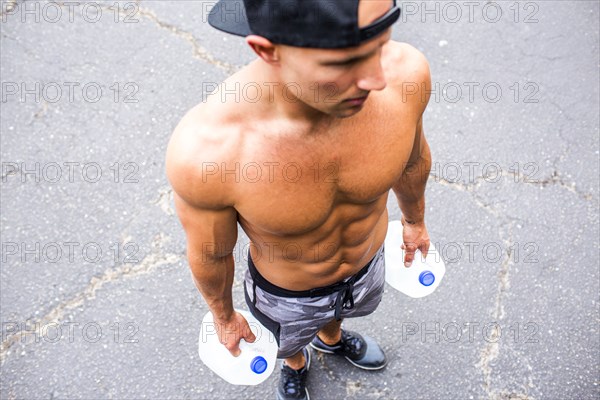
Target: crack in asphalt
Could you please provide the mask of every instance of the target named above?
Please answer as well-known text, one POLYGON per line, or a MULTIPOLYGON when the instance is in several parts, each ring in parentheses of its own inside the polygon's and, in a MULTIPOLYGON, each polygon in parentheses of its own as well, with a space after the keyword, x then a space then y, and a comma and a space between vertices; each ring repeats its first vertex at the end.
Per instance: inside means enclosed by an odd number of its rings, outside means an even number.
MULTIPOLYGON (((163 265, 173 264, 181 260, 183 256, 180 254, 171 254, 173 253, 162 254, 163 245, 168 242, 169 237, 159 233, 154 239, 152 243, 153 251, 144 257, 139 264, 121 264, 119 268, 115 269, 107 269, 101 277, 92 277, 88 284, 84 289, 67 300, 63 301, 42 317, 35 320, 28 320, 35 326, 43 326, 50 323, 57 323, 63 319, 67 311, 83 305, 89 300, 95 298, 97 292, 104 284, 141 275, 146 274, 163 265)), ((19 341, 23 342, 23 338, 38 334, 37 330, 25 330, 21 329, 7 336, 0 345, 0 365, 2 365, 10 354, 10 350, 13 345, 19 341)), ((32 343, 25 340, 25 345, 32 343)))
POLYGON ((21 171, 20 167, 17 163, 17 167, 14 169, 4 169, 4 165, 3 168, 4 172, 0 175, 0 180, 2 183, 6 183, 7 178, 10 176, 18 175, 16 174, 21 171))
MULTIPOLYGON (((503 301, 510 286, 510 268, 512 263, 513 241, 513 228, 516 223, 515 219, 509 215, 502 213, 487 203, 478 195, 477 190, 487 177, 482 176, 475 179, 475 183, 469 184, 454 182, 436 176, 438 183, 464 192, 468 192, 476 205, 492 215, 500 224, 499 236, 507 250, 497 274, 497 285, 491 317, 496 323, 505 318, 505 312, 503 301), (508 225, 508 229, 503 227, 508 225)), ((479 352, 480 358, 474 365, 483 373, 483 387, 488 399, 493 400, 515 399, 522 400, 529 400, 528 387, 534 387, 531 374, 526 375, 528 386, 522 385, 526 394, 516 393, 502 389, 492 389, 492 381, 493 369, 491 365, 492 361, 500 355, 500 345, 499 341, 501 334, 499 325, 495 325, 484 346, 479 352)), ((557 178, 543 180, 540 185, 545 186, 556 183, 557 178)), ((515 177, 515 173, 507 173, 503 171, 503 177, 515 177)))
MULTIPOLYGON (((496 177, 492 177, 495 181, 498 177, 506 178, 517 184, 527 184, 536 187, 540 187, 557 186, 563 188, 572 193, 578 195, 583 201, 593 201, 594 195, 590 193, 584 192, 578 189, 576 183, 562 177, 558 170, 554 169, 550 176, 545 177, 542 179, 531 179, 524 174, 519 172, 506 171, 503 169, 496 177)), ((435 182, 444 186, 466 192, 473 193, 482 186, 483 182, 490 183, 496 183, 498 181, 490 182, 491 176, 478 176, 474 178, 472 183, 459 182, 450 180, 432 173, 431 176, 435 182)))
MULTIPOLYGON (((509 221, 501 225, 499 236, 501 237, 506 249, 505 257, 501 264, 497 274, 497 286, 491 318, 496 324, 492 330, 491 334, 485 341, 486 343, 479 353, 481 359, 474 365, 482 371, 484 381, 483 388, 489 400, 499 400, 512 399, 526 400, 533 399, 528 395, 529 389, 534 387, 532 375, 527 374, 527 386, 521 385, 524 389, 525 393, 517 393, 503 389, 496 389, 492 388, 492 381, 493 369, 491 364, 500 354, 500 341, 501 331, 498 321, 503 320, 506 315, 503 302, 510 287, 510 268, 512 263, 513 243, 514 245, 513 232, 515 221, 509 221), (507 231, 502 230, 503 225, 508 225, 507 231)), ((488 205, 480 205, 498 218, 501 219, 500 213, 488 205)), ((529 372, 533 369, 529 367, 529 372)))
POLYGON ((168 215, 171 216, 175 215, 175 211, 172 206, 172 202, 174 201, 174 193, 172 188, 165 188, 160 190, 158 195, 158 199, 152 203, 156 205, 164 212, 168 215))
MULTIPOLYGON (((512 233, 512 226, 509 226, 508 237, 503 241, 507 249, 506 257, 503 261, 497 274, 498 280, 498 284, 496 292, 492 317, 492 321, 498 321, 504 318, 505 314, 504 307, 502 303, 503 295, 510 288, 509 271, 511 257, 512 233)), ((486 340, 486 344, 480 352, 480 359, 476 366, 480 368, 484 377, 484 389, 490 399, 496 398, 494 392, 491 388, 492 370, 490 363, 499 356, 500 348, 499 340, 500 333, 498 329, 498 325, 495 325, 490 336, 489 340, 486 340)))
MULTIPOLYGON (((212 53, 199 44, 197 38, 191 33, 181 28, 169 23, 163 21, 151 10, 140 6, 142 0, 135 0, 137 14, 156 24, 161 28, 165 29, 180 38, 190 43, 193 50, 193 57, 201 60, 224 71, 229 74, 233 74, 239 71, 242 67, 220 60, 212 55, 212 53)), ((4 7, 0 13, 0 18, 7 18, 18 4, 17 0, 9 0, 6 7, 4 7)), ((123 7, 118 7, 116 11, 121 17, 131 17, 131 11, 123 7)), ((111 3, 107 5, 97 4, 98 8, 111 13, 115 13, 114 4, 111 3)), ((69 2, 61 1, 55 1, 54 3, 62 8, 69 7, 69 2)))
POLYGON ((41 109, 37 110, 32 116, 30 119, 29 123, 27 123, 27 126, 32 126, 35 121, 35 120, 40 119, 47 114, 48 110, 48 102, 44 99, 42 99, 41 104, 41 109))
POLYGON ((139 7, 139 13, 146 18, 155 23, 160 27, 169 31, 176 36, 190 43, 194 51, 193 56, 218 68, 230 74, 234 74, 241 69, 241 66, 234 65, 216 58, 206 49, 199 44, 198 41, 193 34, 182 29, 174 25, 161 21, 159 17, 152 11, 145 8, 139 7))
POLYGON ((0 13, 0 19, 4 20, 7 16, 12 14, 6 14, 12 12, 17 5, 17 0, 8 0, 5 2, 6 6, 1 8, 0 13))

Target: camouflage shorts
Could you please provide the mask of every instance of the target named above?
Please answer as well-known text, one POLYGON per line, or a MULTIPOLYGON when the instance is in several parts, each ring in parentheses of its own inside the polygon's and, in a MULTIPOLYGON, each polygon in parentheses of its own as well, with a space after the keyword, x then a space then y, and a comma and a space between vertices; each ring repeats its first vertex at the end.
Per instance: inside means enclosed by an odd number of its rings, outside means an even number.
POLYGON ((321 328, 334 319, 360 317, 370 314, 376 310, 382 298, 385 279, 384 247, 383 244, 371 261, 355 275, 339 283, 323 288, 317 288, 312 291, 294 292, 279 288, 267 282, 257 271, 249 254, 248 259, 249 268, 246 272, 244 285, 246 302, 252 314, 268 329, 273 333, 279 344, 278 358, 286 358, 292 356, 307 346, 321 328), (298 293, 302 296, 294 296, 298 293))

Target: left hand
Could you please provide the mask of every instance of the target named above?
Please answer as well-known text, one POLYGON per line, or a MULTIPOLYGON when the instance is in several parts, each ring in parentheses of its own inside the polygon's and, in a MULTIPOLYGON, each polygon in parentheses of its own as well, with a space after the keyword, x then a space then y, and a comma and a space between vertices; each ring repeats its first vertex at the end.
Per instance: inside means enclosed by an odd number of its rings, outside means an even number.
POLYGON ((403 225, 403 243, 401 247, 405 252, 405 256, 404 261, 405 267, 410 267, 414 259, 416 250, 419 249, 423 255, 423 257, 426 257, 430 246, 430 239, 424 222, 418 222, 413 224, 409 223, 402 217, 401 221, 403 225))

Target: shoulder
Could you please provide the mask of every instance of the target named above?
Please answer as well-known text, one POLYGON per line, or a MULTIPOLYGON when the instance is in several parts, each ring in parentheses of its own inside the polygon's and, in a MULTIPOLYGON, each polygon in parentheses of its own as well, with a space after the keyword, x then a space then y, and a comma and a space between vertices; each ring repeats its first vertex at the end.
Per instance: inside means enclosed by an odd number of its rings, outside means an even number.
POLYGON ((166 157, 166 166, 167 176, 176 194, 191 205, 203 208, 216 209, 232 206, 234 202, 232 188, 228 186, 226 181, 221 178, 220 170, 236 162, 240 139, 235 124, 223 117, 225 108, 206 103, 201 103, 187 112, 175 128, 169 142, 166 157))
POLYGON ((431 89, 431 74, 428 60, 422 52, 409 44, 390 40, 386 45, 382 63, 388 83, 388 87, 393 91, 403 96, 403 100, 410 102, 415 105, 424 110, 428 103, 431 89))
POLYGON ((390 40, 386 45, 382 63, 388 79, 389 83, 393 85, 397 85, 406 82, 416 81, 420 82, 430 78, 430 70, 428 60, 422 52, 409 44, 390 40))

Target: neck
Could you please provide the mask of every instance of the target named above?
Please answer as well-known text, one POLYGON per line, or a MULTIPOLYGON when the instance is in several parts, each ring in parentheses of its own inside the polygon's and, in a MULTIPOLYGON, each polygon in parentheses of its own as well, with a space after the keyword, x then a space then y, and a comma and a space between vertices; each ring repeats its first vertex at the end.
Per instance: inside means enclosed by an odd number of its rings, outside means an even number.
POLYGON ((292 84, 282 81, 276 69, 259 58, 250 64, 250 77, 260 85, 263 90, 263 94, 261 102, 272 118, 289 121, 304 127, 309 131, 316 131, 316 130, 330 127, 341 119, 321 111, 310 106, 297 97, 299 88, 292 84))

